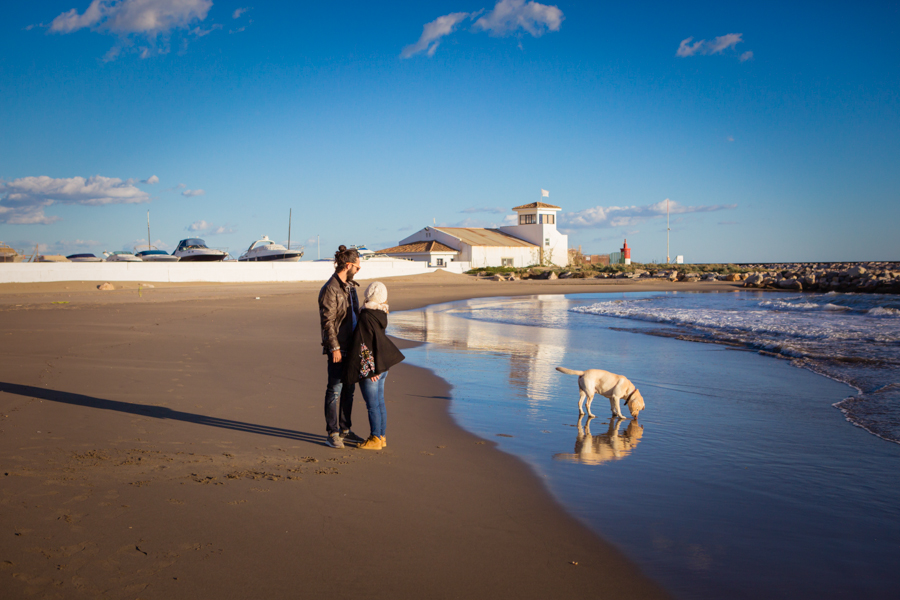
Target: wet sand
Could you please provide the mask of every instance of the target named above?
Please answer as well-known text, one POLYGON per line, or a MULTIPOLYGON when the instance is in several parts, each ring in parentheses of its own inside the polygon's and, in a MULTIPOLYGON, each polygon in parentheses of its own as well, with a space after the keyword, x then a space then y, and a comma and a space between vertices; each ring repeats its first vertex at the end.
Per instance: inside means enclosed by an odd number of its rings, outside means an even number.
MULTIPOLYGON (((0 386, 0 582, 4 597, 93 598, 297 597, 460 598, 543 598, 586 594, 635 598, 668 597, 615 549, 567 515, 524 464, 457 426, 448 414, 450 387, 434 373, 404 364, 392 369, 387 392, 389 447, 378 453, 324 446, 324 360, 320 348, 316 297, 320 284, 163 285, 140 289, 132 283, 101 293, 94 282, 0 286, 0 334, 3 338, 0 386)), ((733 290, 736 284, 609 281, 491 282, 438 273, 411 278, 386 279, 393 311, 470 297, 610 291, 733 290)), ((368 434, 365 406, 357 391, 353 430, 368 434)))

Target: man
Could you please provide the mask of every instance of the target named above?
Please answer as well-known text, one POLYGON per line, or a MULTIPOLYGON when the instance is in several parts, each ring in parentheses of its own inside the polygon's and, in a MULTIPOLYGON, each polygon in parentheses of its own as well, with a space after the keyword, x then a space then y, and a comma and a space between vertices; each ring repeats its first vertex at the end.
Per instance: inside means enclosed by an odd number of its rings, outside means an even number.
POLYGON ((359 254, 355 248, 347 249, 343 244, 335 254, 335 273, 321 289, 318 298, 322 336, 323 354, 327 355, 327 386, 324 405, 328 445, 335 448, 344 448, 344 439, 358 443, 364 440, 351 431, 351 414, 355 384, 344 384, 342 362, 351 345, 360 309, 356 288, 358 284, 353 279, 361 267, 359 254))

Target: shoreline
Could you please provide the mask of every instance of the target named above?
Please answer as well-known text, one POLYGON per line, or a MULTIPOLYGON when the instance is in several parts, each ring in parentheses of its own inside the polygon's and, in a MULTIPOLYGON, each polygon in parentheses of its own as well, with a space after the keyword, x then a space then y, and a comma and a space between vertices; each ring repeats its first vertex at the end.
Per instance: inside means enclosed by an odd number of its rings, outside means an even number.
MULTIPOLYGON (((100 590, 117 590, 141 597, 183 597, 243 593, 280 597, 303 591, 349 597, 379 589, 384 597, 544 596, 582 592, 624 593, 633 598, 668 597, 616 549, 567 512, 524 461, 496 450, 496 444, 468 433, 449 415, 450 385, 433 372, 403 364, 393 370, 388 391, 390 446, 380 453, 326 448, 321 413, 316 283, 177 286, 107 292, 53 285, 33 290, 0 288, 0 319, 4 319, 6 374, 0 384, 5 475, 6 536, 0 544, 1 577, 12 598, 53 589, 67 597, 90 597, 100 590), (292 349, 293 357, 266 354, 272 347, 292 349)), ((737 284, 576 281, 487 282, 448 273, 385 280, 393 311, 474 297, 632 291, 733 291, 737 284)), ((367 432, 364 404, 358 394, 354 404, 355 430, 367 432)))

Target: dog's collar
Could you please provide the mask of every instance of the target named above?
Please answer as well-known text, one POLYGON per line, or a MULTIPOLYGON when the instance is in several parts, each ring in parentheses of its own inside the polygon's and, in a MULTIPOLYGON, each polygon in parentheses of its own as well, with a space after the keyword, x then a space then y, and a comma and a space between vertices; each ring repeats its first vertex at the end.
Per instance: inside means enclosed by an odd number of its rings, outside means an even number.
POLYGON ((635 387, 634 389, 628 396, 624 401, 624 404, 628 404, 636 392, 637 392, 637 388, 635 387))

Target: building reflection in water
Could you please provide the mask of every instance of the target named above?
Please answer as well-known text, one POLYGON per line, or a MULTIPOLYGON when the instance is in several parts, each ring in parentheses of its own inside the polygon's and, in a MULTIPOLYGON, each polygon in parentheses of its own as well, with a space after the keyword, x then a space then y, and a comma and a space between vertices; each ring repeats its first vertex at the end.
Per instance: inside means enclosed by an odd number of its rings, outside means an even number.
MULTIPOLYGON (((499 383, 505 380, 512 389, 520 390, 521 398, 532 407, 558 399, 560 394, 560 379, 554 367, 560 366, 568 341, 568 330, 555 323, 569 316, 561 296, 534 296, 520 299, 478 299, 431 306, 421 310, 403 312, 391 315, 389 334, 399 338, 439 345, 441 349, 470 354, 486 354, 507 360, 506 372, 487 373, 487 369, 497 370, 497 361, 487 361, 474 367, 484 366, 485 371, 479 377, 499 383)), ((566 393, 570 394, 572 386, 565 386, 566 393)))
POLYGON ((598 465, 603 463, 622 459, 629 455, 640 441, 643 434, 643 427, 634 419, 629 419, 624 432, 620 432, 621 425, 627 420, 616 418, 611 418, 606 432, 598 435, 592 435, 590 427, 592 418, 588 418, 582 428, 582 418, 578 418, 577 435, 573 453, 559 453, 554 455, 553 459, 592 465, 598 465))

